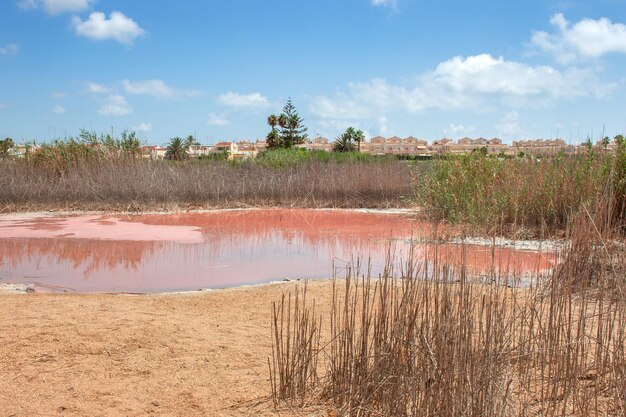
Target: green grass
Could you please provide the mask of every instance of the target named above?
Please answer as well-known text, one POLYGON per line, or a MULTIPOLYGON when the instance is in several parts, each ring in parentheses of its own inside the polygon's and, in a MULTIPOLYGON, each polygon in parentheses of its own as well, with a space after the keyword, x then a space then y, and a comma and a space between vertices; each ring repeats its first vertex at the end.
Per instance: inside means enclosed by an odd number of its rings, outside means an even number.
POLYGON ((621 142, 615 152, 590 152, 574 156, 559 155, 545 158, 522 157, 507 159, 477 153, 433 161, 433 166, 420 185, 418 194, 421 202, 432 216, 439 220, 499 228, 513 227, 540 230, 564 230, 573 216, 584 207, 588 207, 607 186, 612 187, 612 195, 615 203, 614 220, 623 223, 625 215, 624 204, 626 185, 626 146, 621 142))
POLYGON ((256 159, 247 161, 247 163, 258 164, 264 167, 271 168, 279 168, 291 166, 313 161, 324 162, 351 163, 376 161, 385 160, 397 160, 392 156, 376 156, 364 153, 352 152, 347 152, 343 153, 339 152, 313 151, 309 151, 304 149, 290 148, 292 149, 278 149, 268 150, 259 154, 256 159))

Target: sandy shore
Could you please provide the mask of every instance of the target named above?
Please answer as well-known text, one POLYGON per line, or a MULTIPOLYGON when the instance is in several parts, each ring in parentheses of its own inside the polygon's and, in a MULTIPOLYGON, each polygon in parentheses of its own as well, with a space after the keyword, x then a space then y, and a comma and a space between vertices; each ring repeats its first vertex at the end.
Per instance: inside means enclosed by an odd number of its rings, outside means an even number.
MULTIPOLYGON (((286 283, 252 287, 184 294, 135 296, 121 295, 22 294, 0 293, 0 415, 5 416, 94 415, 111 416, 170 415, 174 416, 307 415, 326 415, 323 411, 274 410, 270 399, 267 358, 271 353, 270 324, 271 303, 298 284, 286 283)), ((332 284, 327 280, 309 283, 309 292, 323 306, 329 304, 332 284)))

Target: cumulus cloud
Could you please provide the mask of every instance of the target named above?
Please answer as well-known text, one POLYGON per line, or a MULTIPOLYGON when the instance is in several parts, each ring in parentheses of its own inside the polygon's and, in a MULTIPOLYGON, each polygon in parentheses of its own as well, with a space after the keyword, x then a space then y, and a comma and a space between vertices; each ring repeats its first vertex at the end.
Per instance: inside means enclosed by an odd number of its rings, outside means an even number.
POLYGON ((101 84, 93 82, 88 82, 85 87, 85 92, 86 92, 90 94, 102 94, 107 93, 109 92, 109 88, 101 84))
POLYGON ((472 92, 490 94, 499 94, 517 96, 529 96, 543 94, 554 96, 570 95, 572 91, 568 88, 571 81, 568 76, 549 66, 531 66, 513 61, 506 61, 503 57, 495 58, 488 54, 465 57, 456 57, 438 65, 432 75, 433 82, 457 92, 472 92))
POLYGON ((137 125, 132 127, 131 130, 137 132, 151 132, 153 129, 153 127, 151 123, 148 123, 142 122, 137 125))
POLYGON ((626 25, 619 23, 613 23, 609 18, 591 19, 585 18, 576 23, 572 24, 559 12, 553 16, 550 21, 556 32, 551 33, 539 30, 532 35, 531 42, 542 51, 554 55, 557 60, 564 63, 568 63, 580 57, 587 58, 597 58, 609 53, 626 53, 626 25))
POLYGON ((396 6, 397 2, 396 0, 370 0, 370 4, 376 7, 380 6, 385 7, 392 7, 392 8, 396 6))
POLYGON ((259 93, 245 94, 241 94, 233 92, 228 92, 217 97, 217 101, 222 104, 227 106, 243 108, 264 108, 268 107, 270 103, 267 98, 259 93))
POLYGON ((93 0, 21 0, 17 2, 19 7, 25 10, 29 10, 41 8, 45 10, 48 14, 53 15, 68 12, 79 12, 88 8, 90 3, 93 0))
POLYGON ((124 96, 117 94, 112 94, 108 96, 106 101, 100 108, 98 111, 99 114, 107 116, 122 116, 127 115, 132 113, 133 109, 127 102, 124 96))
POLYGON ((59 114, 61 114, 66 113, 67 109, 65 107, 58 105, 57 105, 53 107, 51 111, 54 113, 59 114))
POLYGON ((134 20, 126 16, 122 12, 113 11, 107 20, 105 13, 99 12, 94 12, 90 14, 88 19, 83 21, 80 17, 76 16, 72 17, 72 25, 78 35, 90 38, 96 40, 105 40, 112 39, 124 44, 131 45, 136 38, 146 33, 134 20))
POLYGON ((311 112, 321 119, 356 120, 377 117, 392 110, 413 113, 431 109, 446 110, 460 109, 481 110, 494 105, 544 105, 556 99, 580 96, 599 95, 606 93, 611 87, 599 85, 592 72, 572 68, 562 72, 550 66, 532 66, 514 61, 508 61, 501 57, 497 58, 487 54, 466 57, 456 57, 441 63, 433 70, 421 75, 412 85, 395 85, 383 79, 374 79, 360 83, 349 83, 347 88, 332 96, 322 96, 314 98, 310 106, 311 112))
POLYGON ((156 79, 151 80, 146 80, 133 82, 128 80, 123 80, 122 85, 125 91, 130 94, 141 95, 147 95, 159 98, 166 98, 164 99, 176 98, 186 96, 193 96, 198 93, 194 91, 185 91, 179 90, 167 85, 164 81, 156 79))
POLYGON ((207 124, 213 126, 222 126, 227 125, 231 123, 226 116, 222 113, 218 114, 214 113, 209 113, 208 117, 207 124))
POLYGON ((13 55, 17 54, 19 50, 19 46, 16 44, 12 43, 6 45, 2 47, 0 47, 0 55, 13 55))

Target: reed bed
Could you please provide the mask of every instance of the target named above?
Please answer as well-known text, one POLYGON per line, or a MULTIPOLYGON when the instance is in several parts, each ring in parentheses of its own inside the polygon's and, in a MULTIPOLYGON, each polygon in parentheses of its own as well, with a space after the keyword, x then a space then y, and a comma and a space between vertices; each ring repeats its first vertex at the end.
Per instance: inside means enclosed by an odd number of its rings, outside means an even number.
POLYGON ((588 205, 604 192, 607 184, 611 185, 616 202, 613 215, 623 221, 626 217, 626 141, 619 141, 614 150, 600 152, 591 149, 585 154, 547 156, 540 159, 530 156, 507 159, 477 153, 434 161, 433 168, 419 185, 420 200, 434 219, 475 225, 491 230, 515 232, 520 231, 537 236, 544 237, 565 230, 584 205, 588 205))
POLYGON ((255 162, 232 164, 226 161, 153 161, 125 157, 106 159, 80 159, 60 164, 40 164, 35 159, 0 161, 0 210, 5 211, 44 209, 96 209, 133 211, 197 207, 216 208, 263 206, 308 207, 396 207, 405 205, 414 198, 414 188, 410 168, 402 162, 388 159, 347 162, 307 160, 295 165, 276 168, 255 162))
POLYGON ((301 293, 296 291, 292 310, 292 297, 283 295, 280 303, 273 303, 272 322, 273 347, 271 362, 268 357, 268 363, 271 374, 272 390, 275 406, 281 401, 296 399, 303 401, 308 394, 311 385, 317 381, 317 354, 319 347, 321 328, 321 322, 315 313, 315 304, 311 307, 307 307, 306 285, 301 293))
MULTIPOLYGON (((613 217, 614 200, 606 198, 592 202, 573 219, 566 232, 570 244, 559 256, 560 261, 548 275, 536 270, 529 289, 519 287, 519 274, 495 266, 486 281, 479 282, 469 275, 462 256, 454 263, 442 263, 436 254, 424 259, 409 258, 396 262, 390 252, 384 274, 377 278, 361 272, 359 264, 347 269, 343 282, 336 278, 330 310, 315 324, 328 329, 294 352, 290 363, 300 363, 299 370, 317 366, 317 372, 308 374, 307 393, 297 391, 298 395, 280 395, 273 389, 275 403, 280 404, 286 400, 293 406, 315 402, 325 404, 334 415, 358 416, 626 416, 626 253, 613 217)), ((274 336, 274 344, 293 344, 304 339, 295 332, 286 331, 274 336)), ((284 365, 275 357, 270 375, 274 387, 284 365)), ((312 313, 302 306, 292 321, 312 313)), ((273 321, 280 322, 287 310, 281 310, 273 321)))

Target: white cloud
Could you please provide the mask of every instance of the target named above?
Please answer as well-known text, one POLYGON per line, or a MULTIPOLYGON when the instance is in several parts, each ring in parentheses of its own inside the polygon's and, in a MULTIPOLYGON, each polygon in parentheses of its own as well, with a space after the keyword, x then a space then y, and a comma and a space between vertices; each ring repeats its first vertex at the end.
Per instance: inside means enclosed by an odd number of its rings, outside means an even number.
POLYGON ((500 121, 495 127, 496 131, 498 135, 505 139, 518 138, 520 137, 523 131, 520 125, 520 118, 518 113, 514 110, 507 113, 502 117, 500 121))
POLYGON ((497 94, 508 96, 526 97, 547 95, 553 97, 562 97, 580 94, 570 88, 579 83, 586 74, 573 71, 562 73, 549 66, 531 66, 514 61, 506 61, 501 57, 495 58, 488 54, 482 54, 465 58, 456 57, 438 65, 431 77, 434 82, 449 89, 454 92, 462 93, 497 94))
POLYGON ((446 135, 455 136, 468 136, 475 132, 475 128, 472 126, 467 127, 461 124, 457 124, 451 123, 448 127, 443 130, 446 135))
POLYGON ((260 108, 268 107, 270 103, 269 103, 268 99, 259 93, 245 94, 241 94, 232 92, 228 92, 217 97, 217 101, 225 105, 233 107, 260 108))
POLYGON ((131 130, 137 132, 151 132, 153 129, 153 127, 151 123, 146 123, 142 122, 137 125, 132 127, 131 130))
POLYGON ((125 91, 130 94, 141 95, 148 95, 159 98, 175 98, 185 96, 194 96, 198 94, 196 91, 181 91, 169 86, 161 80, 154 79, 152 80, 148 80, 132 82, 128 80, 123 80, 122 84, 125 91))
POLYGON ((85 92, 92 94, 101 94, 109 92, 109 89, 105 86, 104 85, 92 82, 90 82, 86 84, 85 92))
POLYGON ((321 119, 350 120, 359 120, 375 118, 392 111, 415 113, 431 109, 445 110, 460 109, 483 111, 495 105, 525 105, 532 106, 545 105, 557 99, 580 96, 601 95, 607 92, 611 87, 598 84, 592 72, 575 69, 569 69, 562 72, 548 66, 532 66, 514 61, 509 61, 486 54, 467 57, 456 57, 441 63, 433 70, 422 75, 411 85, 394 85, 383 79, 375 79, 360 83, 349 83, 346 89, 332 96, 322 96, 314 98, 310 106, 311 112, 321 119))
POLYGON ((54 113, 59 114, 61 114, 66 113, 67 109, 65 107, 58 105, 57 105, 53 107, 51 111, 54 113))
POLYGON ((19 0, 17 3, 19 7, 25 10, 29 10, 34 9, 39 7, 38 1, 36 0, 19 0))
POLYGON ((223 113, 219 114, 213 113, 209 113, 208 117, 207 124, 213 126, 220 126, 227 125, 231 123, 228 119, 223 113))
POLYGON ((88 8, 91 1, 93 0, 21 0, 17 2, 19 7, 25 10, 29 10, 43 8, 49 15, 54 15, 66 12, 79 12, 88 8))
POLYGON ((124 96, 116 94, 112 94, 108 96, 108 97, 106 102, 102 105, 98 111, 99 114, 107 116, 123 116, 132 113, 133 109, 127 102, 124 96))
POLYGON ((370 0, 370 4, 377 7, 379 6, 386 7, 394 7, 398 4, 396 0, 370 0))
POLYGON ((84 21, 78 16, 72 16, 72 25, 78 35, 87 37, 96 40, 104 40, 111 39, 129 45, 133 43, 134 39, 146 33, 134 20, 126 16, 122 12, 113 11, 110 15, 108 20, 103 12, 94 12, 90 14, 88 19, 84 21))
POLYGON ((60 100, 66 98, 68 95, 68 93, 63 91, 55 91, 51 93, 51 97, 55 99, 60 100))
POLYGON ((19 50, 19 46, 16 44, 12 43, 6 45, 2 47, 0 47, 0 55, 13 55, 17 54, 19 50))
POLYGON ((7 108, 8 106, 8 105, 2 102, 0 102, 0 110, 3 110, 7 108))
POLYGON ((579 57, 588 58, 597 58, 609 53, 626 53, 626 25, 619 23, 613 23, 609 18, 602 18, 595 20, 586 18, 574 24, 568 22, 562 13, 553 15, 550 22, 557 32, 551 34, 544 31, 538 31, 534 33, 531 40, 532 44, 544 52, 554 55, 559 62, 568 63, 579 57))

